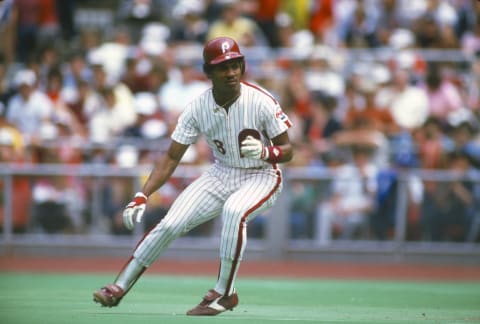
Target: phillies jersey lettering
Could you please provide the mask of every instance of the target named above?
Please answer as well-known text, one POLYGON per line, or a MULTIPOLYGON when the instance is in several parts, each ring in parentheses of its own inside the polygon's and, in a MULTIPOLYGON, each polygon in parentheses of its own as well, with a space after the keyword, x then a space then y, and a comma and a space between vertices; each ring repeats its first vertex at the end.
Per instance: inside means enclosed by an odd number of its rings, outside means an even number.
POLYGON ((291 127, 291 123, 288 117, 282 110, 279 104, 269 92, 259 86, 242 81, 240 97, 229 107, 228 112, 223 108, 217 105, 213 96, 212 89, 209 89, 186 106, 172 135, 173 140, 186 145, 195 143, 200 135, 205 135, 207 141, 213 152, 215 159, 222 164, 232 167, 240 168, 267 167, 269 163, 259 160, 242 157, 240 153, 240 142, 249 135, 261 140, 263 144, 267 146, 271 145, 271 139, 281 134, 291 127))

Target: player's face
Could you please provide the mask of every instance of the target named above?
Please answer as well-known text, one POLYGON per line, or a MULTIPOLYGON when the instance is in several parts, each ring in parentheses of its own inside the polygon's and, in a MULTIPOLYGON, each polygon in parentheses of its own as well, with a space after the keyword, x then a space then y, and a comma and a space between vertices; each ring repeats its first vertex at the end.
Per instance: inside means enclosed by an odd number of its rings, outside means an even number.
POLYGON ((240 86, 240 82, 242 74, 242 64, 240 60, 233 60, 231 61, 227 61, 218 65, 214 66, 210 75, 214 88, 219 91, 223 91, 227 92, 238 91, 240 86))

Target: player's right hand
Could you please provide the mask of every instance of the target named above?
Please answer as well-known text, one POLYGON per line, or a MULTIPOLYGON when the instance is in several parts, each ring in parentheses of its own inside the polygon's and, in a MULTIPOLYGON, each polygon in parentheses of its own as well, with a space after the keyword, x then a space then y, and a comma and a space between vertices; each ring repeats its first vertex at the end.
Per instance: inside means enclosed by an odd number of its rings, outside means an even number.
POLYGON ((128 204, 124 210, 123 215, 123 221, 126 228, 130 230, 134 228, 134 219, 137 223, 141 222, 146 206, 147 200, 147 196, 141 192, 137 192, 135 195, 133 200, 128 204))

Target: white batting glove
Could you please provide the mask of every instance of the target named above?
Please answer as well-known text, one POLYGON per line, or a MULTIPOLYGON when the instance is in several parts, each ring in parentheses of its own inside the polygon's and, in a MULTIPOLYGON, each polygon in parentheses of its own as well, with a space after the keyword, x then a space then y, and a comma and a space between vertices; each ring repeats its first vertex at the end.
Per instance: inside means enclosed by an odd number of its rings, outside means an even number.
POLYGON ((134 228, 134 219, 138 223, 140 223, 146 208, 147 196, 141 192, 137 192, 135 195, 133 200, 128 204, 124 210, 123 215, 123 221, 126 228, 130 230, 134 228))
POLYGON ((242 155, 245 157, 254 159, 258 159, 267 160, 269 155, 268 149, 265 147, 261 141, 257 139, 252 136, 247 136, 245 140, 243 141, 242 141, 240 150, 242 155))

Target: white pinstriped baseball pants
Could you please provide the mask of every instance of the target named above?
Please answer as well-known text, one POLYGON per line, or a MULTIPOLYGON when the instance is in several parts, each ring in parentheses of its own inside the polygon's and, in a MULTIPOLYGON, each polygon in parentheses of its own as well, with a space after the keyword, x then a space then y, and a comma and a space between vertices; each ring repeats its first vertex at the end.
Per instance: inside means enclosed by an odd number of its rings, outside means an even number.
POLYGON ((262 211, 272 206, 282 189, 282 181, 281 172, 278 168, 256 169, 246 169, 226 167, 215 163, 206 172, 188 186, 175 200, 166 216, 151 230, 139 244, 134 252, 134 257, 143 265, 148 267, 157 259, 173 240, 199 225, 222 214, 222 227, 220 249, 220 259, 232 260, 235 264, 242 260, 247 240, 247 223, 262 211))

